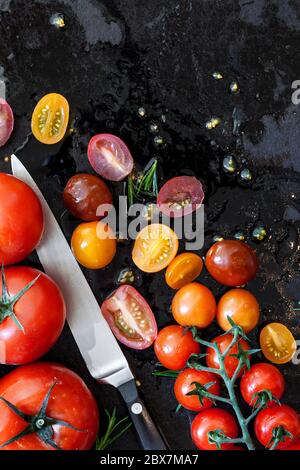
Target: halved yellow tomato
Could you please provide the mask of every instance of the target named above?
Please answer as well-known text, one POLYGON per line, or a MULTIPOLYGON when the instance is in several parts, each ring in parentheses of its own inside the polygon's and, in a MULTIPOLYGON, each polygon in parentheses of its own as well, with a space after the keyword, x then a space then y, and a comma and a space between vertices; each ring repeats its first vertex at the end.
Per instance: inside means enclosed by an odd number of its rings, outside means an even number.
POLYGON ((142 229, 138 235, 135 242, 132 254, 132 257, 134 262, 138 268, 145 272, 152 273, 160 271, 169 265, 176 255, 178 250, 178 238, 174 231, 164 224, 150 224, 142 229))
POLYGON ((37 104, 33 112, 31 125, 33 134, 39 142, 50 145, 58 143, 64 136, 67 129, 69 118, 69 105, 67 100, 62 95, 55 93, 50 93, 41 98, 41 99, 37 104))
POLYGON ((203 262, 200 256, 194 253, 185 252, 175 257, 175 258, 170 264, 167 269, 165 277, 167 285, 174 289, 179 289, 185 285, 190 283, 196 279, 200 274, 202 270, 203 266, 203 262))
POLYGON ((270 361, 277 364, 283 364, 289 362, 292 358, 296 351, 297 347, 296 342, 292 334, 288 328, 284 325, 280 323, 270 323, 261 330, 260 337, 260 343, 264 356, 270 361))

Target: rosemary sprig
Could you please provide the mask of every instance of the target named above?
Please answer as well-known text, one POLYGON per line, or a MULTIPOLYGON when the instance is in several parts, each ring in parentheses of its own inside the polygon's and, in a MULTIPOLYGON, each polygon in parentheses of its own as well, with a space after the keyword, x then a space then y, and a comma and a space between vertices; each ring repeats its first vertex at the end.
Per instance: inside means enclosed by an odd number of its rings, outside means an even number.
POLYGON ((158 194, 157 173, 157 159, 152 158, 141 173, 137 176, 134 174, 129 175, 128 180, 127 188, 129 207, 136 201, 142 201, 145 197, 149 198, 156 198, 158 194))
POLYGON ((125 433, 129 429, 132 424, 131 422, 129 423, 122 429, 114 435, 114 433, 120 426, 122 424, 130 418, 127 416, 122 419, 118 421, 116 413, 116 407, 114 407, 111 416, 108 410, 105 410, 106 414, 108 418, 108 424, 107 429, 105 433, 102 437, 98 437, 96 442, 96 446, 95 450, 103 450, 113 443, 125 433))
POLYGON ((172 370, 164 370, 160 371, 156 370, 157 371, 153 371, 152 374, 153 376, 168 377, 173 378, 177 378, 179 374, 182 371, 172 370))

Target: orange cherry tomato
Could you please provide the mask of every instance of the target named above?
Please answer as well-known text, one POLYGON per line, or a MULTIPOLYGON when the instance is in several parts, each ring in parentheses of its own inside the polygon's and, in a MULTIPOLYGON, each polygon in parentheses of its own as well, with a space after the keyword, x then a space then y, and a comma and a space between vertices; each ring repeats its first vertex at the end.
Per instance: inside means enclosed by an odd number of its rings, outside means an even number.
POLYGON ((167 267, 177 254, 178 248, 178 238, 174 231, 167 226, 162 224, 150 224, 142 229, 136 238, 132 254, 132 259, 138 268, 145 272, 152 273, 160 271, 167 267))
POLYGON ((174 319, 182 326, 195 326, 199 328, 204 328, 211 324, 215 317, 216 309, 216 302, 213 294, 207 287, 199 283, 194 282, 187 285, 178 290, 173 299, 172 304, 172 311, 174 319))
POLYGON ((101 269, 108 265, 112 260, 116 253, 116 240, 112 231, 108 225, 101 222, 93 221, 95 222, 84 223, 80 224, 74 231, 71 240, 71 244, 74 255, 80 264, 89 269, 101 269))
POLYGON ((271 362, 278 364, 283 364, 289 362, 292 358, 296 351, 297 347, 296 342, 292 334, 288 328, 284 325, 280 323, 270 323, 261 330, 260 337, 260 343, 262 351, 265 357, 271 362))
POLYGON ((166 271, 165 279, 168 286, 174 289, 179 289, 185 285, 195 280, 200 274, 202 270, 203 266, 203 262, 200 256, 195 254, 186 252, 188 253, 183 253, 175 257, 168 267, 166 271))
POLYGON ((249 291, 242 289, 232 289, 224 294, 220 299, 217 310, 217 321, 219 325, 224 331, 228 331, 231 327, 228 317, 229 317, 247 333, 254 329, 258 322, 260 313, 259 305, 254 295, 249 291))
POLYGON ((33 112, 31 125, 33 134, 37 140, 44 144, 57 144, 64 136, 67 129, 69 118, 69 105, 67 100, 62 95, 55 93, 51 93, 42 97, 40 101, 37 104, 33 112))

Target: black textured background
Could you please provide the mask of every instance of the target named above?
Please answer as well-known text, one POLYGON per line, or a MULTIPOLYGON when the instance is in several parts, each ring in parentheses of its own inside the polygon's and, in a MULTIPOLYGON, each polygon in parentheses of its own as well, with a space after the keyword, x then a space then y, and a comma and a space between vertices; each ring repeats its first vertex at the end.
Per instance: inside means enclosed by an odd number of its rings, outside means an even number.
MULTIPOLYGON (((80 171, 92 171, 87 162, 86 149, 90 136, 98 132, 116 133, 126 141, 138 163, 145 164, 151 156, 158 155, 160 183, 173 175, 194 174, 203 181, 206 189, 206 248, 210 246, 214 235, 233 236, 237 229, 244 230, 251 244, 251 230, 259 220, 268 227, 268 237, 256 246, 261 262, 260 273, 248 287, 259 299, 262 309, 262 322, 277 320, 289 325, 296 338, 300 338, 298 313, 294 311, 299 299, 299 271, 300 167, 299 148, 300 108, 291 103, 291 83, 300 78, 300 4, 295 0, 102 0, 66 0, 56 1, 0 0, 0 66, 7 83, 7 98, 15 111, 16 125, 12 139, 0 152, 0 170, 10 172, 10 165, 4 158, 20 146, 30 131, 30 120, 33 108, 40 97, 49 92, 61 92, 71 104, 73 133, 64 142, 52 147, 44 146, 32 139, 18 155, 35 176, 68 237, 77 222, 65 213, 61 193, 69 176, 80 171), (249 167, 255 177, 250 185, 241 184, 238 175, 230 178, 222 171, 222 158, 228 152, 236 156, 240 168, 249 167), (156 148, 148 126, 152 120, 158 123, 166 145, 162 148, 156 148), (50 24, 51 15, 58 12, 64 15, 66 27, 60 31, 50 24), (222 118, 221 126, 212 131, 205 130, 205 122, 213 116, 222 118), (238 80, 241 90, 238 95, 229 94, 228 87, 232 80, 238 80), (141 105, 146 108, 148 118, 141 120, 136 112, 141 105), (210 75, 216 70, 222 71, 224 79, 216 82, 210 75)), ((127 350, 126 355, 141 384, 141 391, 150 410, 160 424, 172 449, 192 449, 188 426, 193 415, 186 412, 174 413, 176 405, 172 392, 172 380, 152 378, 154 359, 153 351, 141 353, 127 350)), ((67 328, 48 358, 60 362, 78 372, 86 381, 97 398, 101 410, 118 405, 120 415, 127 413, 116 391, 107 386, 97 386, 89 376, 67 328)), ((141 292, 147 297, 161 326, 171 321, 169 306, 173 293, 162 283, 163 273, 153 276, 142 276, 139 283, 141 292)), ((130 264, 130 246, 119 245, 119 257, 104 271, 85 272, 100 302, 113 287, 120 269, 130 264)), ((282 368, 287 380, 286 401, 300 410, 299 388, 300 366, 290 364, 282 368)), ((136 449, 138 445, 133 428, 114 447, 121 449, 136 449)), ((226 290, 203 273, 199 279, 211 287, 218 296, 226 290)), ((124 190, 122 185, 114 186, 115 196, 124 190)), ((11 368, 1 366, 0 375, 6 374, 11 368)), ((257 330, 251 336, 256 342, 257 330)), ((32 256, 30 263, 38 261, 32 256)))

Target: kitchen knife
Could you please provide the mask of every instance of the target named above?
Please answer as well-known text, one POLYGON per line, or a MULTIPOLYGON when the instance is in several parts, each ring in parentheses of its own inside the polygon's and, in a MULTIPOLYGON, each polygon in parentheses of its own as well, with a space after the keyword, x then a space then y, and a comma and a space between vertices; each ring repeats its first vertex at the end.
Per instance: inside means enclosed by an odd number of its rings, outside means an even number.
POLYGON ((41 242, 37 248, 38 257, 46 273, 58 283, 64 296, 67 308, 67 321, 84 360, 91 374, 97 381, 110 384, 119 390, 128 407, 133 422, 137 432, 143 449, 148 450, 166 450, 166 446, 163 440, 138 394, 134 378, 125 357, 101 312, 99 305, 69 246, 57 221, 38 187, 29 173, 17 157, 12 154, 11 161, 13 174, 26 183, 34 190, 42 204, 45 222, 45 231, 41 242))

